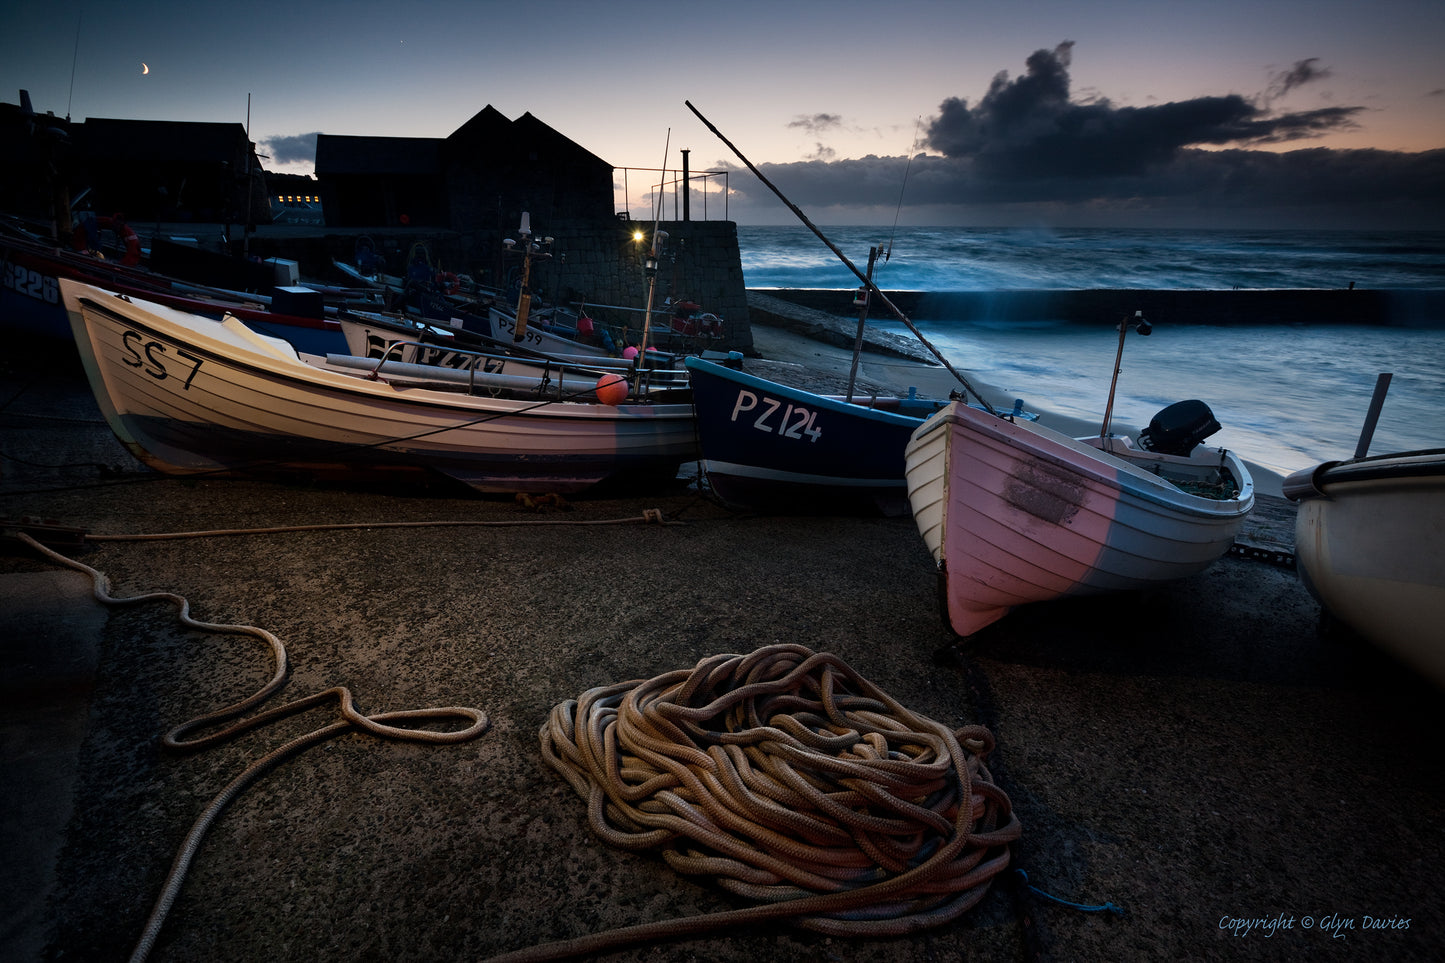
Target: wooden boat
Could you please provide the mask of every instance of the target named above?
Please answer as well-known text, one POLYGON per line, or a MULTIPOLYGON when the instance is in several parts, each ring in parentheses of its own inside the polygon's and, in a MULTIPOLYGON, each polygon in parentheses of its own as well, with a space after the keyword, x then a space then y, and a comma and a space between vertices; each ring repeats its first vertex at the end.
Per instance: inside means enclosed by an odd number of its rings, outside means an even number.
POLYGON ((624 359, 605 356, 552 354, 488 338, 463 329, 425 323, 407 318, 361 312, 352 312, 337 316, 350 354, 361 358, 388 359, 464 370, 478 367, 536 378, 550 378, 558 369, 589 371, 594 380, 604 372, 621 373, 639 391, 688 388, 688 374, 682 367, 638 366, 624 359))
POLYGON ((1297 502, 1295 555, 1300 580, 1327 612, 1364 637, 1445 687, 1445 448, 1368 456, 1369 436, 1389 376, 1383 376, 1375 405, 1354 459, 1325 462, 1289 475, 1282 484, 1285 497, 1297 502))
POLYGON ((257 331, 291 341, 299 350, 320 354, 345 350, 345 339, 338 321, 321 313, 303 315, 271 310, 271 297, 237 294, 181 281, 143 266, 130 266, 69 250, 27 233, 11 223, 0 224, 0 259, 6 283, 0 286, 0 327, 25 335, 69 342, 73 331, 60 291, 60 279, 78 281, 219 320, 225 313, 240 318, 257 331))
POLYGON ((954 403, 927 420, 913 435, 906 452, 908 493, 917 525, 939 569, 949 622, 959 635, 971 636, 1020 605, 1067 596, 1144 588, 1196 574, 1227 552, 1254 502, 1253 482, 1241 459, 1226 450, 1196 445, 1198 434, 1185 431, 1181 440, 1160 441, 1183 419, 1194 421, 1197 401, 1166 408, 1151 424, 1155 451, 1112 433, 1078 440, 1055 430, 954 403))
POLYGON ((697 453, 691 405, 515 399, 390 383, 365 371, 346 372, 304 362, 288 342, 258 334, 234 317, 220 323, 85 284, 60 281, 83 363, 101 409, 115 434, 145 463, 167 473, 263 473, 286 469, 321 474, 357 475, 411 469, 439 472, 487 492, 576 492, 606 481, 671 479, 697 453))
POLYGON ((877 512, 892 516, 909 512, 904 473, 904 450, 923 418, 948 402, 908 398, 861 397, 851 404, 845 396, 825 396, 790 387, 691 356, 683 360, 690 376, 704 470, 709 486, 723 502, 735 508, 799 514, 877 512))

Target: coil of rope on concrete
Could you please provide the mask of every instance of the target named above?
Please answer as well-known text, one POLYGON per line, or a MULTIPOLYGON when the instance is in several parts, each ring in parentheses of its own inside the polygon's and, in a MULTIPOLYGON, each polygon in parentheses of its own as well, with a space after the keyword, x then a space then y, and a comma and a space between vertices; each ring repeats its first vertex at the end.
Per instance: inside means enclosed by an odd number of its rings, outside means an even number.
POLYGON ((1007 795, 994 783, 985 763, 994 738, 982 725, 952 729, 904 707, 833 655, 788 644, 763 647, 748 655, 719 655, 702 660, 692 669, 592 689, 555 706, 539 734, 544 758, 587 803, 589 826, 610 846, 636 852, 658 852, 677 872, 707 879, 757 905, 704 916, 641 925, 509 954, 499 959, 557 959, 629 943, 688 935, 748 921, 779 919, 822 934, 874 937, 906 934, 954 920, 980 901, 1010 860, 1009 846, 1022 832, 1007 795))

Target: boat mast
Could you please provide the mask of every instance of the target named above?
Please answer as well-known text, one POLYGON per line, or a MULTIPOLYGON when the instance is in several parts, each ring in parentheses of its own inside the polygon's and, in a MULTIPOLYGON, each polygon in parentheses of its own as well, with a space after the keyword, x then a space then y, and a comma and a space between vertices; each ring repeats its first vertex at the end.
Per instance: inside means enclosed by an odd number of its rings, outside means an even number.
POLYGON ((661 242, 668 236, 659 230, 663 190, 666 180, 666 160, 670 143, 670 128, 668 128, 665 142, 663 168, 654 202, 654 224, 650 252, 645 262, 645 270, 648 281, 648 289, 641 342, 638 355, 635 361, 635 371, 645 363, 645 354, 647 349, 656 288, 656 276, 659 263, 661 242))
POLYGON ((1136 311, 1134 317, 1121 320, 1119 327, 1119 338, 1115 364, 1099 438, 1108 438, 1117 382, 1121 369, 1122 355, 1126 334, 1131 326, 1136 328, 1141 336, 1148 336, 1152 330, 1152 326, 1142 315, 1142 311, 1136 311))
POLYGON ((1393 377, 1392 373, 1379 373, 1361 434, 1358 440, 1354 456, 1357 460, 1366 457, 1371 443, 1389 386, 1393 377))
POLYGON ((524 340, 528 321, 528 314, 532 297, 530 289, 530 268, 533 255, 532 235, 529 212, 522 211, 518 233, 521 239, 523 258, 523 272, 516 313, 513 342, 518 343, 524 340))
MULTIPOLYGON (((856 379, 864 337, 869 306, 869 291, 866 285, 859 288, 854 302, 859 308, 859 317, 847 389, 846 401, 852 404, 856 379)), ((870 246, 867 275, 870 280, 873 276, 875 265, 882 246, 870 246)))

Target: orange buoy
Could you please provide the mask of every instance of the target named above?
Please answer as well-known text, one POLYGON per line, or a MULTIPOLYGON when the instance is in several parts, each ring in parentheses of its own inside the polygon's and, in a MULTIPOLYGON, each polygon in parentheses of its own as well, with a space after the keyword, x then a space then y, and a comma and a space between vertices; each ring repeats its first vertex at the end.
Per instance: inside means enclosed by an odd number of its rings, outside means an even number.
POLYGON ((620 375, 614 374, 604 374, 598 379, 595 389, 596 397, 600 403, 613 406, 620 404, 626 399, 630 390, 627 380, 620 375))

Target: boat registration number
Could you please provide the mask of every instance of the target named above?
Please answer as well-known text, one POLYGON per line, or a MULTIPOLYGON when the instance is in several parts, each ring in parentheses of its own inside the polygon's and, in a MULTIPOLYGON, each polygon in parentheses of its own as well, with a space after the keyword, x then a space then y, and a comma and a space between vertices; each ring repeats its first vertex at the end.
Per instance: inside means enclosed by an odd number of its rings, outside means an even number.
POLYGON ((804 406, 791 404, 744 389, 738 393, 730 420, 736 422, 753 418, 751 428, 767 433, 800 440, 806 439, 817 443, 823 431, 816 425, 817 411, 804 406))
POLYGON ((183 378, 182 389, 188 390, 202 364, 202 359, 193 355, 178 347, 170 347, 156 340, 145 340, 141 334, 127 329, 121 338, 126 355, 120 359, 128 366, 139 369, 157 381, 163 381, 173 377, 183 378))
POLYGON ((60 300, 56 278, 27 268, 23 265, 5 262, 3 266, 3 284, 5 288, 47 304, 58 304, 60 300))
MULTIPOLYGON (((498 318, 498 326, 507 334, 512 336, 514 341, 518 340, 515 336, 516 321, 512 319, 504 318, 498 318)), ((525 332, 521 340, 525 343, 541 346, 544 340, 541 335, 529 327, 525 332)))

